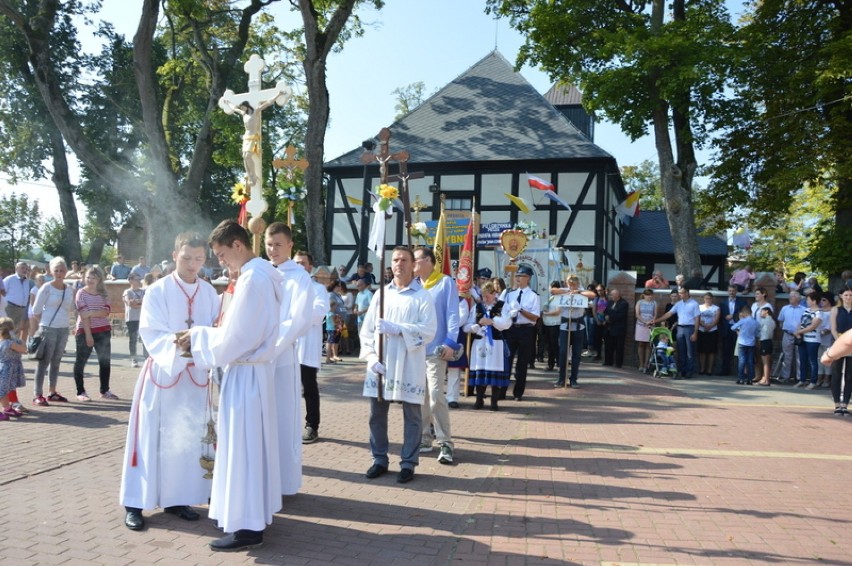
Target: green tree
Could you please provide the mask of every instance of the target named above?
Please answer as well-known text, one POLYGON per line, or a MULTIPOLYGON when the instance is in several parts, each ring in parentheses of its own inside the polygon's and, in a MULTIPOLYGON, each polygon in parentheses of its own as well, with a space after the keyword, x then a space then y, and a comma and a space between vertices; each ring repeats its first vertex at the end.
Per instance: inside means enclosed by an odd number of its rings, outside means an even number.
POLYGON ((659 165, 649 160, 644 160, 636 166, 621 166, 621 175, 627 192, 640 191, 640 210, 661 211, 665 209, 660 176, 659 165))
MULTIPOLYGON (((335 49, 341 49, 343 43, 351 37, 361 35, 363 31, 358 17, 352 15, 356 6, 368 4, 380 10, 385 3, 381 0, 298 0, 298 8, 303 20, 304 46, 302 60, 310 106, 305 134, 305 157, 310 164, 303 174, 307 195, 305 204, 308 248, 318 264, 327 263, 328 253, 324 222, 323 197, 324 193, 323 172, 324 140, 330 114, 330 100, 326 76, 328 55, 335 49)), ((297 0, 291 0, 295 6, 297 0)))
POLYGON ((852 248, 852 103, 852 84, 849 79, 852 68, 852 2, 844 0, 822 2, 806 1, 766 0, 756 3, 736 38, 735 79, 736 96, 722 105, 723 112, 715 125, 721 132, 718 142, 718 160, 711 169, 713 177, 711 189, 723 213, 734 216, 747 207, 752 225, 764 231, 783 226, 800 215, 809 191, 818 186, 829 197, 824 212, 809 228, 807 260, 813 269, 836 275, 850 266, 848 249, 852 248))
POLYGON ((675 258, 679 272, 688 273, 700 267, 693 204, 693 182, 698 166, 695 152, 706 140, 705 120, 715 113, 724 91, 733 27, 723 3, 717 0, 671 0, 637 0, 613 2, 594 0, 576 0, 569 3, 546 0, 487 0, 487 11, 509 18, 511 25, 525 35, 526 40, 519 53, 518 66, 527 63, 537 65, 550 74, 552 79, 576 84, 584 93, 584 106, 618 124, 634 140, 653 130, 668 221, 675 244, 675 258))
MULTIPOLYGON (((0 18, 0 98, 3 102, 0 114, 0 139, 5 140, 0 147, 0 170, 7 174, 13 184, 22 179, 51 177, 56 190, 65 229, 62 233, 62 248, 75 258, 80 256, 79 221, 74 196, 75 188, 71 181, 65 143, 60 132, 51 119, 38 94, 35 79, 28 64, 26 39, 7 18, 0 18)), ((67 58, 67 65, 64 80, 79 75, 84 65, 77 56, 79 49, 76 39, 76 29, 65 20, 58 25, 51 47, 57 56, 67 58)))
POLYGON ((0 265, 13 265, 21 258, 23 253, 31 249, 38 241, 41 218, 38 203, 29 203, 28 197, 24 194, 20 195, 12 194, 12 196, 0 198, 0 265))
POLYGON ((397 97, 397 102, 395 106, 396 113, 394 119, 399 120, 408 114, 413 110, 422 104, 425 98, 425 83, 419 81, 396 89, 391 92, 397 97))

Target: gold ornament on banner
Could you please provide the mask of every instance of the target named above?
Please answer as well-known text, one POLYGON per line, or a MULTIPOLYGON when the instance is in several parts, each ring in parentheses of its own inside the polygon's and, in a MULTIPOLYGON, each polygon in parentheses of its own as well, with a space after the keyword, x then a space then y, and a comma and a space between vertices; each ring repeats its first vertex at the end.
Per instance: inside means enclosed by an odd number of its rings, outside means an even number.
POLYGON ((506 230, 501 233, 500 242, 504 252, 510 257, 510 262, 505 266, 505 271, 509 273, 514 277, 514 273, 518 270, 518 266, 514 262, 517 257, 525 250, 528 242, 528 237, 522 230, 506 230))

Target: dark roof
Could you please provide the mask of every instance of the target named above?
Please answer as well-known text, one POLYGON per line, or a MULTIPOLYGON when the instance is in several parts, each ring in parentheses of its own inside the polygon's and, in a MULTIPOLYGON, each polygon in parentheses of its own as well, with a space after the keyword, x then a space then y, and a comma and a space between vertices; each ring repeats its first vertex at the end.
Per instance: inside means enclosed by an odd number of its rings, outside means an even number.
POLYGON ((582 94, 574 85, 568 84, 564 85, 557 83, 552 86, 544 96, 545 99, 555 107, 571 105, 582 105, 582 94))
MULTIPOLYGON (((640 211, 638 216, 630 219, 629 225, 625 227, 621 240, 621 253, 664 254, 674 254, 673 242, 665 211, 640 211)), ((707 256, 728 256, 726 240, 717 236, 698 236, 699 254, 707 256)))
MULTIPOLYGON (((412 163, 443 163, 479 161, 507 161, 569 159, 614 159, 610 155, 579 132, 573 125, 524 79, 496 49, 391 126, 391 151, 408 150, 412 163)), ((363 151, 360 147, 324 164, 326 168, 361 166, 360 157, 363 151)), ((376 134, 371 132, 357 140, 376 134)))

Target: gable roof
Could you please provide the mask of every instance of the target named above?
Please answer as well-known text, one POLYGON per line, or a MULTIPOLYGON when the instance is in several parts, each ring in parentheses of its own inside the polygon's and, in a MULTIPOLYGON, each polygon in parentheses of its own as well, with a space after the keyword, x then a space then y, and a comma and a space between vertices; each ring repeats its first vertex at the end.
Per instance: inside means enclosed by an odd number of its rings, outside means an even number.
POLYGON ((562 85, 558 83, 552 86, 543 97, 555 107, 571 105, 582 105, 582 94, 574 85, 570 84, 562 85))
MULTIPOLYGON (((443 163, 481 161, 505 161, 571 159, 614 159, 608 153, 585 137, 556 109, 524 79, 496 49, 471 67, 408 114, 389 127, 392 132, 391 151, 405 149, 411 154, 411 163, 443 163)), ((326 163, 325 168, 361 166, 360 157, 363 151, 360 147, 326 163)))
MULTIPOLYGON (((621 240, 621 253, 662 254, 674 254, 673 240, 666 216, 665 211, 642 211, 638 216, 630 219, 630 223, 624 228, 621 240)), ((698 236, 699 254, 707 256, 728 256, 727 242, 718 236, 698 236)))

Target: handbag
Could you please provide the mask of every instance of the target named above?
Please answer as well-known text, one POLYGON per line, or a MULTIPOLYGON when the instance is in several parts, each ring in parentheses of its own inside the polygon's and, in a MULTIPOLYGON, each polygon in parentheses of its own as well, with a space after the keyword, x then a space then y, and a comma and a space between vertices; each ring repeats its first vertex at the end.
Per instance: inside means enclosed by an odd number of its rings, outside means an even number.
POLYGON ((55 319, 64 302, 64 299, 66 292, 63 288, 63 295, 60 304, 46 327, 40 325, 38 332, 27 340, 27 350, 33 359, 40 360, 44 358, 44 343, 43 339, 44 329, 50 326, 55 319))

